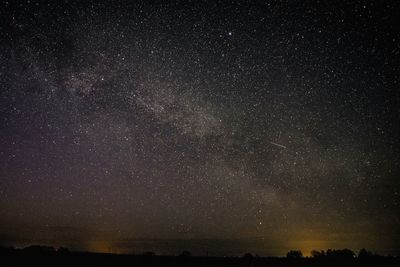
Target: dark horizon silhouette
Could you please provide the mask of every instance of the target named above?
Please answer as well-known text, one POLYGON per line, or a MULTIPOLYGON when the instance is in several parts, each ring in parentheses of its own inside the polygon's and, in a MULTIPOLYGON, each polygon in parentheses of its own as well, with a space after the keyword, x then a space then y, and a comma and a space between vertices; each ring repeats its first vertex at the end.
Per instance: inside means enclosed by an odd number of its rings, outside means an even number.
POLYGON ((259 255, 246 252, 242 256, 234 257, 200 256, 193 256, 190 251, 185 250, 177 255, 158 255, 154 252, 148 251, 141 254, 125 254, 99 253, 80 251, 71 251, 67 248, 63 247, 55 248, 50 246, 38 245, 33 245, 20 249, 16 249, 12 247, 0 247, 0 254, 2 266, 26 266, 26 264, 38 266, 48 266, 55 265, 59 266, 82 265, 87 264, 99 266, 118 266, 122 265, 141 266, 247 266, 334 266, 340 265, 341 266, 398 266, 400 263, 400 257, 376 255, 364 248, 360 250, 357 254, 348 249, 329 249, 325 251, 313 251, 312 257, 304 257, 300 250, 294 250, 288 251, 286 257, 260 257, 259 255))

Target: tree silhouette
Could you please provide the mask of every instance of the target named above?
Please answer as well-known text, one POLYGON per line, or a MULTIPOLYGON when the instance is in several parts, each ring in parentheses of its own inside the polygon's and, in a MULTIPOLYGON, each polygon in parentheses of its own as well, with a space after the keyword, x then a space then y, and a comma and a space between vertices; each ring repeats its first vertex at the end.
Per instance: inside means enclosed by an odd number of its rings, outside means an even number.
POLYGON ((288 252, 287 253, 286 257, 288 258, 295 259, 302 258, 303 256, 302 252, 299 250, 291 250, 288 252))
POLYGON ((350 259, 354 258, 355 254, 354 252, 348 249, 336 250, 328 249, 326 253, 326 255, 328 258, 337 259, 350 259))
POLYGON ((325 251, 323 250, 320 251, 314 250, 312 251, 311 252, 311 256, 314 258, 321 258, 326 256, 325 251))
POLYGON ((358 258, 369 258, 373 256, 373 253, 369 251, 364 248, 363 248, 359 251, 358 256, 358 258))
POLYGON ((38 253, 51 253, 55 252, 55 251, 54 247, 49 246, 37 245, 32 245, 28 247, 25 247, 23 250, 27 252, 38 253))

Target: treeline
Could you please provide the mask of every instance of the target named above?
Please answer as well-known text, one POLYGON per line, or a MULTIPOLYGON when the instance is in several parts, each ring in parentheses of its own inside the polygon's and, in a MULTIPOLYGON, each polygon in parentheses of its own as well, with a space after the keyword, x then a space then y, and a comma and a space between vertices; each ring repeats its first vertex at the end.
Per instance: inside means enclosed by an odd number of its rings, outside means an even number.
MULTIPOLYGON (((357 254, 353 251, 349 249, 345 248, 346 249, 337 249, 319 250, 315 250, 311 251, 311 258, 320 259, 338 259, 343 260, 356 258, 363 259, 385 257, 392 257, 390 256, 384 256, 371 252, 364 248, 361 249, 357 254)), ((55 248, 51 246, 36 245, 32 245, 21 249, 16 249, 13 247, 4 247, 0 246, 0 251, 12 251, 16 250, 28 253, 64 253, 62 254, 70 253, 69 249, 64 247, 55 248)), ((296 259, 305 258, 301 250, 291 250, 286 253, 286 258, 291 259, 296 259)), ((254 258, 260 258, 257 254, 253 255, 252 253, 245 253, 242 257, 247 259, 254 258)), ((147 257, 157 256, 156 253, 149 251, 140 254, 147 257)), ((190 252, 185 250, 178 255, 184 257, 191 257, 192 255, 190 252)))
MULTIPOLYGON (((349 249, 337 249, 319 250, 321 251, 315 250, 311 251, 311 257, 314 258, 319 258, 340 259, 349 259, 357 257, 358 258, 384 257, 381 255, 375 254, 368 250, 364 248, 362 248, 357 254, 353 251, 349 249)), ((292 250, 287 253, 286 257, 289 258, 301 258, 304 256, 303 255, 302 251, 298 250, 292 250)))

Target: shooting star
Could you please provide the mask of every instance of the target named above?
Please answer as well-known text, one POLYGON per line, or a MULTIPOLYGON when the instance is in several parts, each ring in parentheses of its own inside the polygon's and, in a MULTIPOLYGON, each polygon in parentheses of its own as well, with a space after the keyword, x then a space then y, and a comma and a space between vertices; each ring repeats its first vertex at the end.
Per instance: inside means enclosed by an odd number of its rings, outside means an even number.
POLYGON ((285 149, 288 148, 286 146, 276 143, 272 142, 270 142, 271 144, 285 149))

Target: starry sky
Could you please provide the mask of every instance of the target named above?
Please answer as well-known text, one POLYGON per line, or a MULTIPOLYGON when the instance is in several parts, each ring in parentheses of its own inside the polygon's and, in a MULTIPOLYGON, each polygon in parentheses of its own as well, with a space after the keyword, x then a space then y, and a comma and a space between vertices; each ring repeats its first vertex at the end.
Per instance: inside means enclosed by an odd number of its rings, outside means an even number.
POLYGON ((399 89, 400 59, 400 35, 397 27, 400 4, 396 1, 39 1, 10 1, 0 2, 0 244, 22 246, 33 244, 63 245, 72 249, 104 252, 137 253, 150 250, 160 254, 176 254, 186 249, 197 255, 239 255, 248 252, 274 256, 284 255, 288 249, 301 249, 306 256, 312 249, 347 248, 355 250, 365 247, 378 253, 400 255, 400 93, 399 89))

